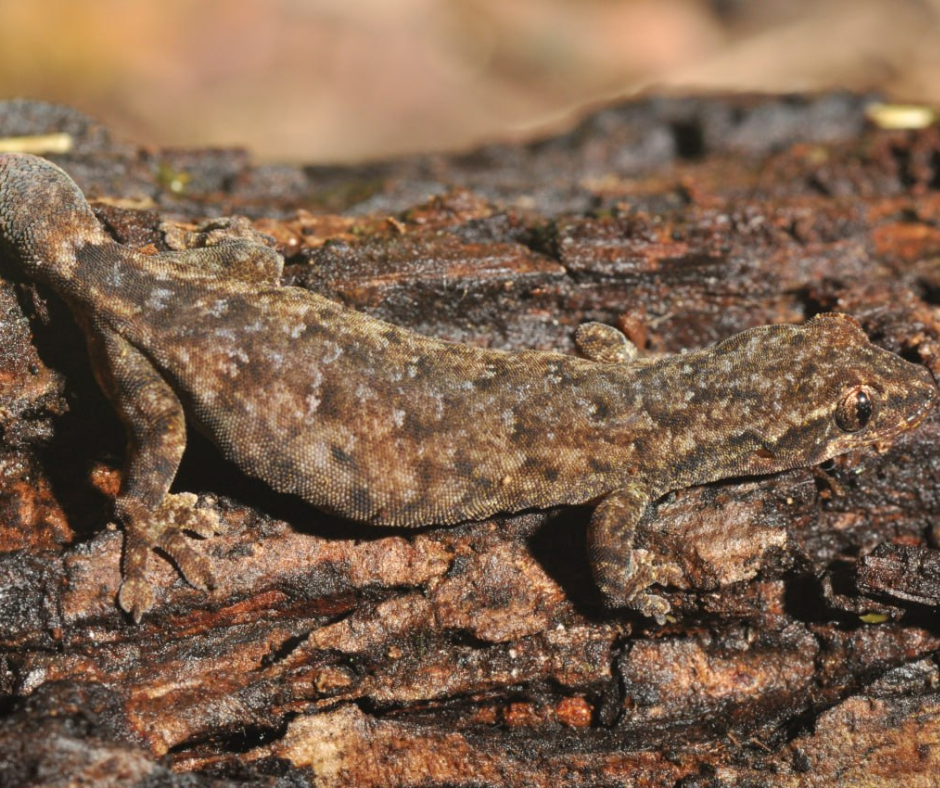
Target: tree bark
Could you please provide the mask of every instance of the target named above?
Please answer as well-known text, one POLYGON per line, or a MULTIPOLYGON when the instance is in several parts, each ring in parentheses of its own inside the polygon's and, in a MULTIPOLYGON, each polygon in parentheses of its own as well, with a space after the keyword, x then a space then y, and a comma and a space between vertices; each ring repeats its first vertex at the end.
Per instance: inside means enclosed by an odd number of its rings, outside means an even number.
MULTIPOLYGON (((164 561, 152 563, 158 603, 138 626, 116 607, 121 536, 104 528, 119 480, 125 438, 94 382, 78 330, 64 306, 4 258, 0 260, 0 716, 0 783, 130 785, 505 786, 935 785, 940 769, 940 527, 940 418, 936 414, 890 447, 840 458, 824 467, 679 491, 656 504, 654 515, 668 524, 661 546, 684 567, 684 581, 665 592, 675 612, 665 626, 603 606, 589 574, 584 539, 589 510, 560 508, 446 528, 376 530, 331 518, 242 476, 194 434, 175 489, 197 492, 227 526, 226 534, 197 544, 214 562, 219 587, 208 594, 189 588, 164 561)), ((122 242, 161 249, 205 243, 215 235, 270 233, 287 260, 283 279, 418 332, 482 346, 573 350, 573 330, 587 319, 616 324, 649 355, 705 346, 752 325, 800 321, 829 309, 853 314, 876 343, 940 372, 940 131, 885 131, 865 121, 866 97, 831 94, 816 97, 652 98, 600 110, 567 135, 523 145, 495 145, 461 156, 425 156, 353 167, 255 166, 241 150, 150 150, 114 140, 108 130, 68 109, 25 102, 0 104, 0 136, 71 133, 72 153, 54 157, 85 189, 105 227, 122 242)))

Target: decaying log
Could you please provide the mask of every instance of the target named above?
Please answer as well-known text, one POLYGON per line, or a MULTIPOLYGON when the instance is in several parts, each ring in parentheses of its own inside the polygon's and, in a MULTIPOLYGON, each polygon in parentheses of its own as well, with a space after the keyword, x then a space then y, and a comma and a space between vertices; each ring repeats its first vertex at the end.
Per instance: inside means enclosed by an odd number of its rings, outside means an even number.
MULTIPOLYGON (((940 770, 940 487, 940 414, 884 451, 845 456, 823 467, 681 491, 659 502, 653 515, 669 523, 655 549, 674 554, 686 577, 666 593, 675 613, 665 626, 603 606, 588 569, 584 538, 587 509, 558 509, 416 532, 371 528, 335 520, 242 476, 195 435, 176 484, 219 512, 227 533, 197 545, 215 564, 219 587, 208 594, 187 587, 163 561, 153 564, 158 606, 137 626, 116 607, 121 537, 105 527, 119 482, 124 438, 116 418, 95 386, 80 336, 65 306, 0 258, 0 785, 126 785, 509 786, 935 784, 940 770)), ((0 136, 70 133, 72 152, 54 157, 91 196, 101 222, 122 242, 164 250, 258 232, 273 236, 287 261, 284 280, 429 335, 495 347, 573 349, 573 329, 587 319, 616 324, 651 355, 706 345, 747 327, 837 310, 855 314, 876 343, 940 371, 940 128, 884 132, 865 121, 866 98, 836 94, 809 98, 649 99, 601 110, 567 135, 522 146, 492 146, 463 156, 425 156, 355 167, 254 166, 244 151, 149 150, 115 140, 108 130, 68 109, 24 102, 0 104, 0 136)))

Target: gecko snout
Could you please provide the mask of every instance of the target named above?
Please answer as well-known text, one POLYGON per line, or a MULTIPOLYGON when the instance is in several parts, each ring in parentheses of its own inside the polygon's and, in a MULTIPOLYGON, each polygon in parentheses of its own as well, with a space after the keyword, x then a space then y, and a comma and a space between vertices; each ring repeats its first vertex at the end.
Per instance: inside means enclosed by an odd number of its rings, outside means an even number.
POLYGON ((913 428, 920 424, 935 407, 940 399, 940 391, 928 371, 924 370, 927 374, 924 377, 922 385, 918 386, 917 397, 917 401, 912 413, 908 417, 906 421, 906 427, 913 428))
POLYGON ((905 382, 888 390, 887 403, 890 409, 896 412, 896 430, 900 432, 916 428, 940 402, 940 391, 930 370, 922 366, 902 362, 908 370, 905 382))

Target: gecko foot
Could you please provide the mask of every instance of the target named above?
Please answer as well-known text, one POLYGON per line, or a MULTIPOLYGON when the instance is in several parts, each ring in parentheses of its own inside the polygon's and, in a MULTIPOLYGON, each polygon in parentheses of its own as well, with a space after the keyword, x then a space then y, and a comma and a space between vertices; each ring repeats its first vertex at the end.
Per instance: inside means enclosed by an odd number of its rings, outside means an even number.
POLYGON ((659 625, 665 624, 665 616, 671 611, 671 605, 662 597, 647 590, 653 585, 668 585, 677 583, 684 577, 681 569, 676 563, 660 561, 651 551, 641 549, 629 550, 625 563, 620 572, 616 589, 603 588, 608 606, 615 607, 630 607, 643 615, 655 619, 659 625))
POLYGON ((190 532, 205 538, 222 531, 217 512, 194 508, 198 498, 190 492, 166 496, 160 507, 153 513, 148 512, 138 503, 120 499, 116 506, 116 512, 125 532, 123 566, 124 579, 118 595, 118 604, 138 622, 154 605, 153 590, 145 575, 152 550, 157 549, 166 554, 189 584, 201 590, 208 590, 215 586, 211 564, 207 558, 190 547, 183 532, 190 532))
POLYGON ((660 627, 665 624, 666 620, 665 616, 671 611, 671 606, 665 598, 651 593, 642 593, 633 598, 629 606, 646 617, 654 619, 660 627))

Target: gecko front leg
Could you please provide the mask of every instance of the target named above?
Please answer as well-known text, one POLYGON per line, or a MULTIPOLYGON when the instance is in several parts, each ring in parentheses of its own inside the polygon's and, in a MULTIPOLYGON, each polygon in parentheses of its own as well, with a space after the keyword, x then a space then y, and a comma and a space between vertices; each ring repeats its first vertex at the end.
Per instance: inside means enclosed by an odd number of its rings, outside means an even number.
POLYGON ((610 606, 631 608, 663 624, 670 607, 665 599, 646 590, 653 584, 667 584, 678 581, 683 575, 677 564, 659 562, 651 552, 633 547, 638 524, 651 501, 649 494, 636 485, 615 490, 601 501, 593 513, 588 530, 588 554, 596 583, 610 606))
POLYGON ((216 513, 193 508, 197 497, 191 493, 169 494, 168 490, 176 474, 186 443, 186 431, 183 407, 175 393, 148 360, 136 348, 109 329, 86 328, 90 353, 98 382, 124 423, 128 438, 128 453, 122 487, 114 505, 115 517, 124 531, 123 580, 118 596, 118 604, 138 622, 154 604, 153 590, 144 576, 151 552, 155 547, 168 555, 186 580, 193 586, 205 590, 213 585, 210 562, 188 545, 183 532, 189 531, 205 537, 218 532, 219 525, 216 513))
POLYGON ((231 239, 211 246, 164 252, 150 258, 150 264, 157 260, 163 261, 170 269, 192 269, 203 273, 260 285, 279 286, 284 262, 283 258, 276 250, 255 242, 242 239, 231 239))

